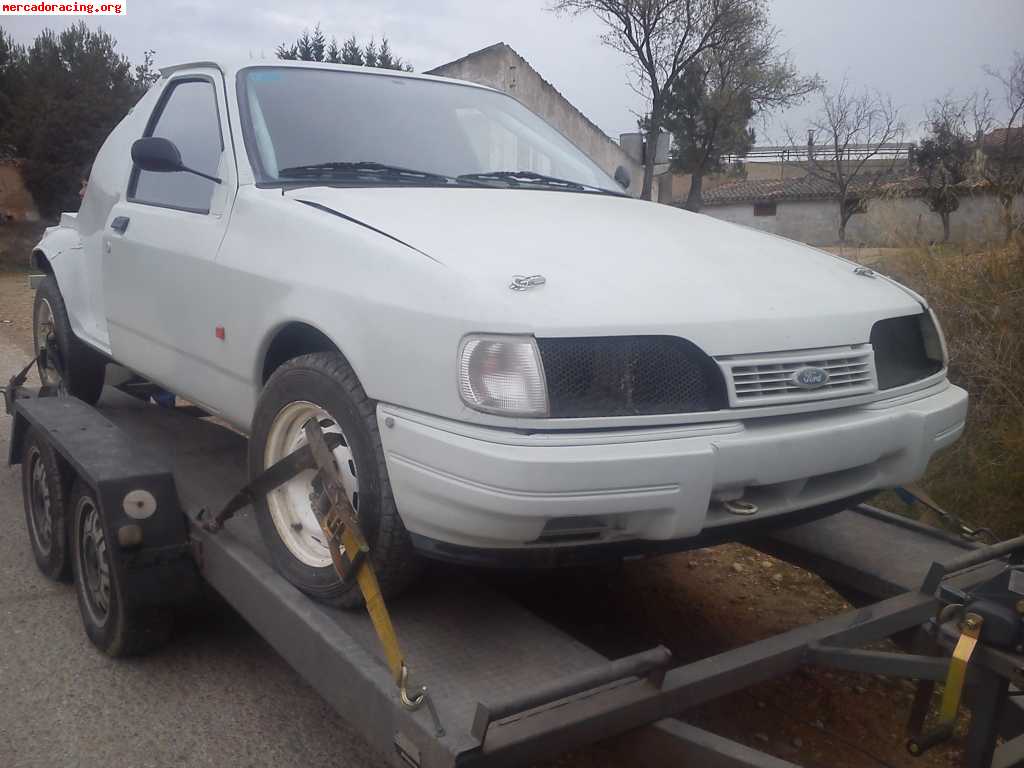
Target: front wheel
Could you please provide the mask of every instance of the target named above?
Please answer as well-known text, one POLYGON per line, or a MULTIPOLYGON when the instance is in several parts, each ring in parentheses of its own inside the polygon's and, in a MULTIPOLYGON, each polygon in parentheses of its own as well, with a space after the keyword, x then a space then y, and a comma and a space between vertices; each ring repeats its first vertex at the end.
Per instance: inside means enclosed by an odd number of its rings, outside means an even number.
POLYGON ((46 348, 47 352, 38 365, 41 382, 49 387, 63 385, 69 394, 89 404, 95 404, 101 396, 105 378, 106 360, 100 353, 80 341, 73 333, 63 298, 53 275, 47 275, 36 290, 33 312, 33 330, 34 348, 38 354, 46 348), (57 359, 53 359, 55 351, 57 359))
MULTIPOLYGON (((250 480, 306 443, 304 425, 315 418, 324 431, 339 435, 342 443, 334 452, 335 461, 371 552, 371 559, 384 595, 393 596, 406 587, 419 572, 419 563, 397 511, 389 481, 373 403, 366 395, 347 362, 339 353, 317 353, 300 356, 279 367, 268 381, 257 403, 249 445, 249 468, 250 480)), ((331 556, 311 505, 313 470, 306 471, 254 504, 256 521, 277 569, 297 588, 314 598, 339 607, 356 607, 363 601, 355 579, 343 584, 334 570, 331 556)))

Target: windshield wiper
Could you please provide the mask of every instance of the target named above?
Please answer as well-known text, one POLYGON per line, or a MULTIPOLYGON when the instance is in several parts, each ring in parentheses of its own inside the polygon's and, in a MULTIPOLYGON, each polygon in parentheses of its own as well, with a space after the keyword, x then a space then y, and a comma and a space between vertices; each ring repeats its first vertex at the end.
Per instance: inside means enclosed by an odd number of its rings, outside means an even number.
POLYGON ((278 181, 285 182, 293 181, 300 182, 323 180, 375 180, 391 182, 402 182, 441 185, 446 185, 460 183, 456 179, 440 174, 370 161, 356 162, 329 162, 296 166, 280 169, 278 173, 278 181))
POLYGON ((464 174, 456 177, 458 181, 481 182, 495 181, 505 183, 511 186, 538 186, 580 192, 588 191, 616 195, 621 194, 598 186, 585 184, 526 170, 519 171, 498 171, 468 174, 464 174))

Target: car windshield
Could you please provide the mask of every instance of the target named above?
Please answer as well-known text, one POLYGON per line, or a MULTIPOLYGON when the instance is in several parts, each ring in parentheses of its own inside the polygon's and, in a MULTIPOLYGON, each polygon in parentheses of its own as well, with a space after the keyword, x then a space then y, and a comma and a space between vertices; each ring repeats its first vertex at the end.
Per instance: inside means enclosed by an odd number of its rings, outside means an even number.
POLYGON ((255 67, 243 70, 239 79, 243 127, 249 156, 259 183, 332 183, 356 185, 444 185, 455 184, 577 191, 584 189, 622 193, 620 186, 561 134, 510 96, 477 87, 383 74, 307 68, 255 67))

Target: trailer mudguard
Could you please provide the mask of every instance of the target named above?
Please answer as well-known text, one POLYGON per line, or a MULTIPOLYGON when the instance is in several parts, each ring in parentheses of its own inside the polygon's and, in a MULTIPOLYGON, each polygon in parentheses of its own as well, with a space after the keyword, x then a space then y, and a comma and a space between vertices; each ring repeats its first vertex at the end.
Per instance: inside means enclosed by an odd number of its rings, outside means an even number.
POLYGON ((12 466, 21 462, 25 436, 30 428, 36 428, 66 461, 70 471, 95 490, 100 504, 107 540, 116 544, 111 547, 111 559, 124 587, 126 603, 141 606, 163 605, 187 602, 199 587, 200 579, 191 551, 186 518, 181 507, 171 467, 167 461, 131 438, 94 408, 73 397, 29 397, 15 400, 8 461, 12 466))

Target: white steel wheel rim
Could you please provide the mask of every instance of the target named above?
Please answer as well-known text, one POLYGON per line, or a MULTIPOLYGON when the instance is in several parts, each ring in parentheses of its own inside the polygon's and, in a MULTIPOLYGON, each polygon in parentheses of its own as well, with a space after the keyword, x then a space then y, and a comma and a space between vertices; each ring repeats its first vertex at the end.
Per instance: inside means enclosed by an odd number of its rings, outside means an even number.
MULTIPOLYGON (((330 567, 333 562, 322 531, 313 510, 310 497, 313 491, 314 470, 306 470, 269 494, 267 500, 270 515, 278 535, 290 553, 304 564, 316 568, 330 567)), ((324 433, 341 435, 342 443, 333 453, 345 490, 354 509, 358 512, 358 490, 357 469, 347 438, 333 417, 322 407, 307 401, 295 401, 282 408, 275 417, 268 434, 264 452, 264 470, 307 444, 304 428, 308 420, 317 419, 324 433)))
MULTIPOLYGON (((35 321, 35 339, 37 355, 46 349, 49 336, 55 332, 54 314, 48 299, 42 298, 37 307, 35 321)), ((56 369, 49 364, 45 368, 40 364, 39 369, 43 385, 54 386, 60 383, 60 377, 56 369)))

